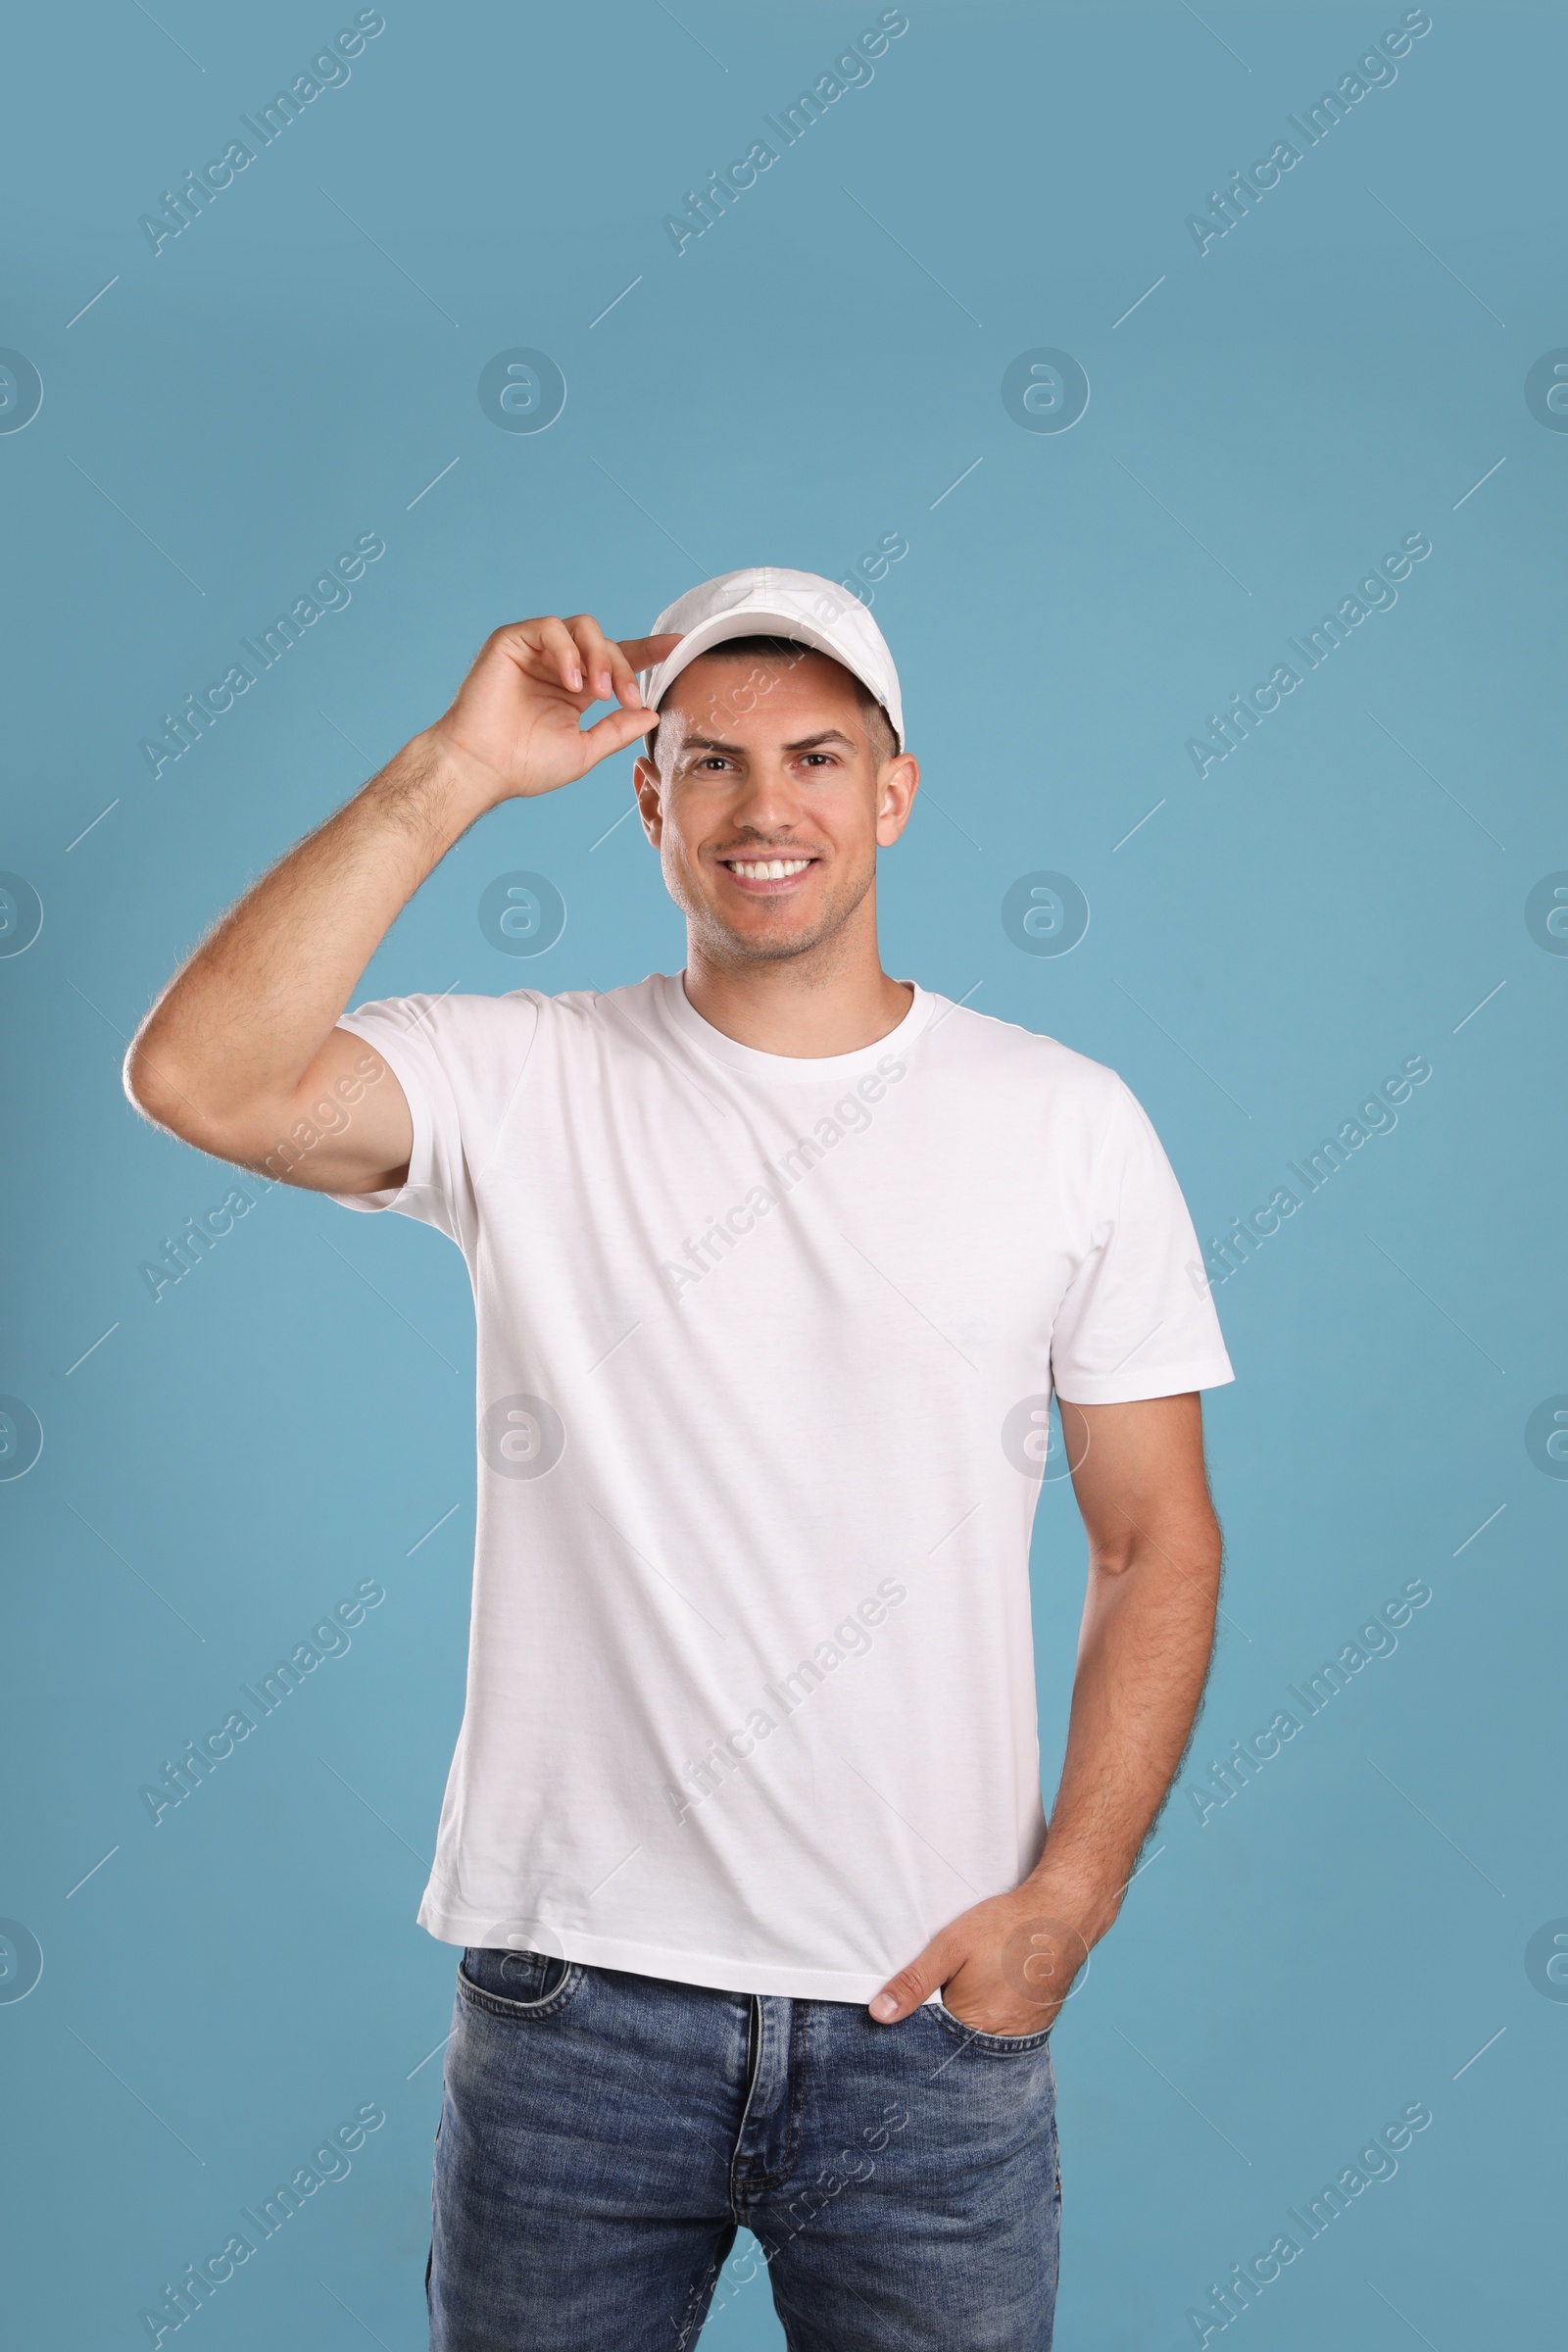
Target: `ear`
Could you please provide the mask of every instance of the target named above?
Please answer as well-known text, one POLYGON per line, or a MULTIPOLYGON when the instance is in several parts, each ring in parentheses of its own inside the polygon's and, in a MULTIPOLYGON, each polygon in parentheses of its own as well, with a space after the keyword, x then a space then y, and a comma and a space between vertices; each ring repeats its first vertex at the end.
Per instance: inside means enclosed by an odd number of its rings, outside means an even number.
POLYGON ((910 756, 904 753, 885 762, 877 778, 877 812, 876 839, 879 846, 891 846, 899 840, 907 822, 919 781, 918 762, 910 756))
POLYGON ((634 764, 634 788, 638 808, 647 837, 656 850, 661 848, 663 818, 661 776, 654 763, 644 756, 639 756, 634 764))

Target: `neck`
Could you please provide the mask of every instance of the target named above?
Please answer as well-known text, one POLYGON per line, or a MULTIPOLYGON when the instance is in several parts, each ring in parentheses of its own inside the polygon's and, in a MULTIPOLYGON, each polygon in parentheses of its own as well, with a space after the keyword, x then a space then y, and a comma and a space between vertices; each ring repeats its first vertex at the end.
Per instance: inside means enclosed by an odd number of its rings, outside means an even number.
POLYGON ((848 923, 840 932, 799 956, 767 960, 734 956, 689 928, 684 993, 696 1011, 720 1033, 754 1050, 788 1057, 819 1058, 852 1053, 878 1042, 902 1022, 913 1002, 913 989, 887 976, 880 963, 872 895, 859 907, 870 919, 848 923))

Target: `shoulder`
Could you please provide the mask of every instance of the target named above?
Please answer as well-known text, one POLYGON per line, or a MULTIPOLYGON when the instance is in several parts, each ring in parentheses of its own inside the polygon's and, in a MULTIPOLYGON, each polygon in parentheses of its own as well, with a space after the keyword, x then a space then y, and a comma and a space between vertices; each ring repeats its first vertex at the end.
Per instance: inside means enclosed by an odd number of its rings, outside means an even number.
POLYGON ((939 998, 923 1040, 934 1059, 972 1071, 982 1085, 1021 1085, 1031 1093, 1048 1095, 1055 1110, 1070 1106, 1103 1123, 1137 1102, 1118 1072, 1052 1037, 939 998))
POLYGON ((959 1119, 988 1150, 1021 1154, 1038 1175, 1048 1169, 1085 1199, 1100 1197, 1106 1186, 1116 1187, 1129 1166, 1159 1156, 1159 1142, 1140 1102, 1117 1071, 1053 1037, 996 1017, 939 1002, 927 1032, 929 1057, 923 1065, 936 1082, 934 1096, 946 1120, 959 1119))
POLYGON ((517 997, 527 997, 533 1008, 532 1017, 542 1042, 566 1058, 578 1054, 595 1056, 661 1030, 662 992, 669 984, 663 975, 652 974, 640 981, 606 991, 574 990, 549 996, 526 991, 514 992, 517 997))
POLYGON ((367 1024, 453 1042, 509 1043, 543 1029, 568 1036, 589 1031, 601 1023, 607 1011, 623 1004, 629 1008, 647 998, 657 983, 652 979, 606 994, 588 989, 552 995, 536 989, 520 988, 499 994, 444 992, 374 1000, 359 1004, 342 1016, 343 1025, 367 1024))
POLYGON ((338 1024, 387 1050, 394 1062, 399 1053, 436 1061, 454 1072, 475 1073, 489 1069, 514 1070, 540 1050, 568 1061, 579 1056, 597 1058, 608 1041, 625 1043, 654 1022, 662 977, 654 974, 640 982, 609 992, 574 990, 554 994, 523 987, 497 995, 450 993, 380 999, 358 1004, 338 1024))
POLYGON ((575 990, 537 999, 545 1016, 566 1029, 596 1027, 619 1014, 645 1018, 656 1009, 663 991, 672 984, 667 975, 654 973, 641 980, 609 990, 575 990))
POLYGON ((528 1038, 536 1027, 541 999, 532 991, 517 991, 500 996, 453 993, 420 994, 365 1001, 342 1015, 338 1025, 391 1047, 401 1043, 416 1053, 433 1053, 442 1057, 466 1054, 528 1038))

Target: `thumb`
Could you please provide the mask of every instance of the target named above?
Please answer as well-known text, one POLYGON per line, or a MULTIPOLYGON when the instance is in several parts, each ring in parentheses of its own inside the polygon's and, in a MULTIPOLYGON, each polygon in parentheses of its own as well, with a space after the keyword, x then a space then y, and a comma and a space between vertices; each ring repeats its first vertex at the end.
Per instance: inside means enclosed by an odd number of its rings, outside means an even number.
POLYGON ((614 709, 588 729, 580 731, 579 740, 583 760, 581 773, 608 757, 637 742, 658 722, 658 711, 638 707, 632 710, 614 709))
POLYGON ((895 1974, 869 2003, 869 2014, 877 2023, 892 2024, 912 2013, 952 1975, 956 1955, 945 1933, 934 1938, 915 1959, 895 1974))

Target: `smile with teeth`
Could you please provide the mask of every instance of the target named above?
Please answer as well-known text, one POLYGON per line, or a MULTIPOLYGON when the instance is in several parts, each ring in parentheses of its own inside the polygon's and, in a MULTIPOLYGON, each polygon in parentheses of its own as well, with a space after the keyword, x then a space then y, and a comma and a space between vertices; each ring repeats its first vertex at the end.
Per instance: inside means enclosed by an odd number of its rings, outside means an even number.
POLYGON ((772 880, 788 878, 804 870, 815 860, 809 858, 775 858, 760 860, 726 859, 722 861, 732 873, 747 880, 772 880))

